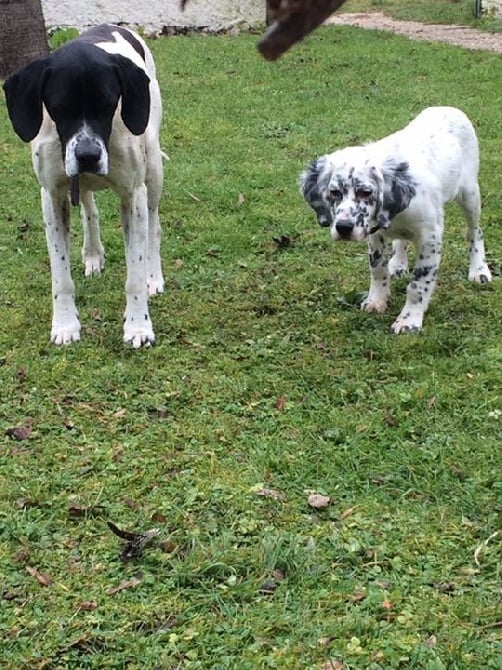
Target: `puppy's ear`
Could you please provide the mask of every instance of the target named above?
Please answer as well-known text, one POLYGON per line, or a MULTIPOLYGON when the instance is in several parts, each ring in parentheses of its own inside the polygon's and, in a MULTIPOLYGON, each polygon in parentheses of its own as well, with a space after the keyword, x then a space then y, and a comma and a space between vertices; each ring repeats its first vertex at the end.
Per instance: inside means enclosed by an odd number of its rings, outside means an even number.
POLYGON ((128 59, 116 54, 115 59, 117 75, 121 86, 122 99, 121 116, 124 123, 133 135, 140 135, 145 131, 150 115, 150 102, 149 79, 145 72, 128 59))
POLYGON ((5 93, 8 113, 13 127, 18 136, 25 142, 29 142, 35 138, 39 131, 42 121, 42 93, 47 74, 50 56, 30 63, 7 79, 3 86, 5 93))
POLYGON ((379 203, 374 215, 375 225, 371 230, 370 235, 380 229, 388 227, 395 216, 406 209, 409 205, 412 199, 416 194, 416 183, 410 174, 409 169, 409 163, 405 161, 398 163, 392 161, 388 161, 383 165, 381 170, 376 167, 371 167, 372 175, 378 185, 379 203))
POLYGON ((410 174, 408 161, 404 161, 397 163, 393 161, 389 161, 382 166, 382 174, 384 182, 383 199, 383 209, 387 211, 391 219, 408 207, 412 199, 416 194, 416 183, 410 174))
POLYGON ((324 227, 330 227, 332 223, 332 217, 329 205, 327 202, 323 193, 326 187, 327 179, 325 173, 326 161, 324 156, 313 161, 307 169, 302 174, 300 178, 300 189, 303 196, 306 201, 315 211, 319 224, 324 227))

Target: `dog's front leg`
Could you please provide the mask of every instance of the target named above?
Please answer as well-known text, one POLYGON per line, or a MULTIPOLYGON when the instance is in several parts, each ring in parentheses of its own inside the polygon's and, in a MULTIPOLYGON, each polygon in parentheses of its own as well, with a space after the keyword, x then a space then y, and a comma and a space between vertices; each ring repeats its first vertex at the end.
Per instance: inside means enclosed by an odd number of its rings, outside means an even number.
POLYGON ((71 276, 70 261, 70 213, 69 204, 66 192, 51 192, 42 187, 41 192, 42 208, 51 269, 53 313, 51 335, 51 342, 57 345, 67 344, 80 339, 80 324, 75 303, 75 287, 71 276))
POLYGON ((370 270, 370 286, 367 298, 361 303, 361 307, 364 311, 376 313, 381 313, 385 311, 390 297, 390 281, 386 249, 386 241, 383 233, 376 233, 369 236, 368 241, 369 262, 370 270))
POLYGON ((134 190, 130 195, 122 197, 121 212, 125 249, 127 271, 126 286, 126 307, 124 317, 124 342, 131 344, 135 349, 144 346, 149 346, 154 343, 155 337, 148 310, 147 267, 148 210, 146 186, 142 185, 134 190))
POLYGON ((441 236, 442 226, 438 226, 429 235, 425 234, 422 239, 416 242, 416 261, 411 280, 407 288, 407 297, 404 307, 391 327, 392 332, 397 333, 417 332, 422 328, 423 319, 435 287, 441 257, 442 243, 441 236))

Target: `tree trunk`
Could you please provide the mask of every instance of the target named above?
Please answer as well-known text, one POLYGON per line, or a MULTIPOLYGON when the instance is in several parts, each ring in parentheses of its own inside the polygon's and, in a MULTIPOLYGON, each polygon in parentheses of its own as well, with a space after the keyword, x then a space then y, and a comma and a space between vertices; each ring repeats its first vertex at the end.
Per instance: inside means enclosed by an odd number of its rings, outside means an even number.
POLYGON ((42 8, 40 0, 0 0, 0 79, 5 79, 17 70, 36 58, 41 56, 48 55, 49 51, 42 8))

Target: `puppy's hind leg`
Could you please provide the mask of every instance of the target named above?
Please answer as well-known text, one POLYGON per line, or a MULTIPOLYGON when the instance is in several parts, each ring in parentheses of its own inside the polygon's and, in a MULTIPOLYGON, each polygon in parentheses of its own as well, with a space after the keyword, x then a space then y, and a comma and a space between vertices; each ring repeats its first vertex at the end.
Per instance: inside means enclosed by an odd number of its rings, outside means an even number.
POLYGON ((81 217, 83 229, 83 236, 82 259, 84 266, 85 276, 99 275, 103 271, 105 260, 105 254, 100 235, 99 214, 92 191, 87 190, 82 190, 80 195, 81 207, 81 217))
POLYGON ((408 257, 407 253, 409 244, 406 240, 397 239, 392 242, 392 251, 388 266, 391 277, 399 277, 408 273, 408 257))
POLYGON ((147 265, 147 287, 149 296, 162 293, 164 289, 164 280, 161 265, 160 247, 161 239, 161 228, 159 214, 159 204, 162 191, 163 175, 162 155, 157 141, 153 139, 148 143, 147 158, 147 174, 146 178, 148 213, 147 265))
POLYGON ((479 187, 476 182, 473 186, 462 188, 456 198, 463 210, 468 226, 467 237, 469 252, 469 272, 468 277, 470 281, 481 283, 487 283, 493 278, 486 262, 483 236, 483 232, 479 224, 481 209, 479 187))

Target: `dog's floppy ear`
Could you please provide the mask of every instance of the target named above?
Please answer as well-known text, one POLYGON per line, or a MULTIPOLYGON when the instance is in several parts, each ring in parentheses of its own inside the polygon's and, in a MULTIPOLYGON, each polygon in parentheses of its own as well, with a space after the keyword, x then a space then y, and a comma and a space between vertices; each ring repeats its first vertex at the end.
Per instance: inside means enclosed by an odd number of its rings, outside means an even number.
POLYGON ((116 72, 121 86, 122 99, 121 116, 124 123, 133 135, 139 135, 143 133, 147 126, 150 114, 150 102, 149 79, 145 72, 128 59, 119 55, 115 55, 116 72))
POLYGON ((13 127, 18 136, 25 142, 29 142, 35 138, 39 131, 42 121, 42 93, 50 57, 46 57, 30 63, 7 79, 3 86, 5 93, 8 113, 13 127))
POLYGON ((325 172, 326 162, 325 158, 321 157, 311 162, 308 168, 302 174, 300 178, 300 189, 305 200, 315 211, 319 224, 324 227, 330 227, 332 223, 332 217, 329 205, 326 200, 323 194, 323 189, 325 188, 326 177, 323 173, 325 172))
POLYGON ((378 196, 379 200, 375 215, 375 220, 376 226, 369 232, 375 232, 379 229, 388 227, 393 218, 408 207, 412 199, 416 194, 416 183, 409 173, 409 164, 406 160, 398 163, 392 161, 388 161, 382 166, 381 170, 376 167, 372 167, 372 175, 378 185, 378 196))

